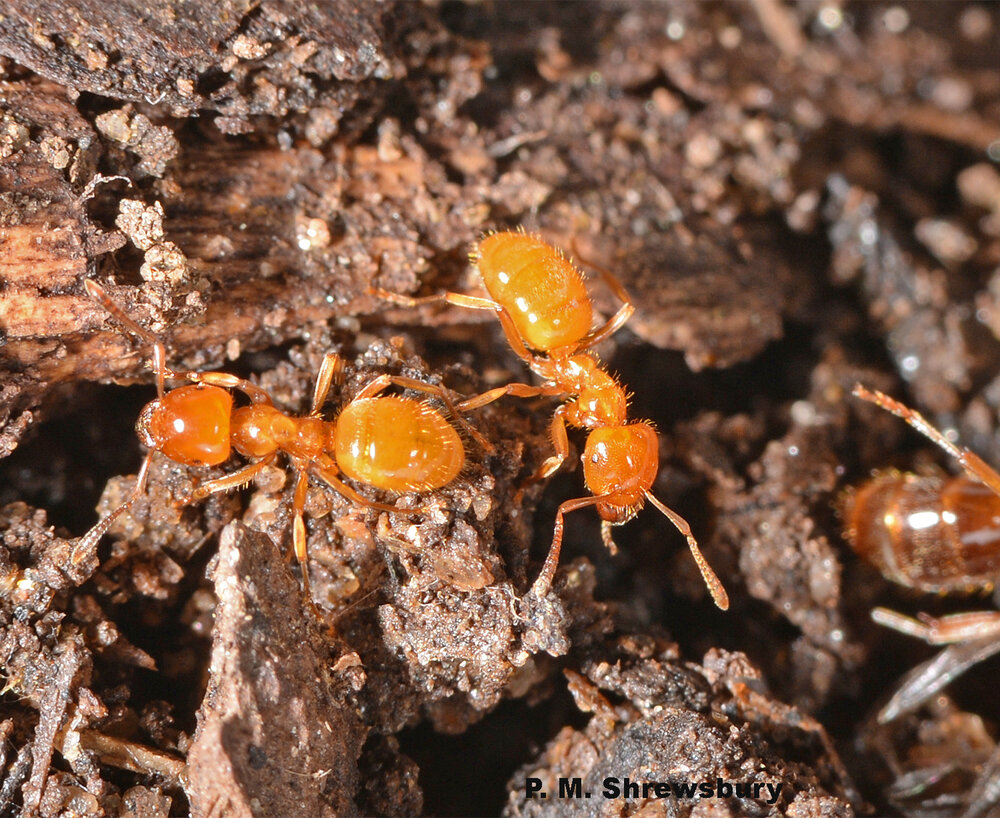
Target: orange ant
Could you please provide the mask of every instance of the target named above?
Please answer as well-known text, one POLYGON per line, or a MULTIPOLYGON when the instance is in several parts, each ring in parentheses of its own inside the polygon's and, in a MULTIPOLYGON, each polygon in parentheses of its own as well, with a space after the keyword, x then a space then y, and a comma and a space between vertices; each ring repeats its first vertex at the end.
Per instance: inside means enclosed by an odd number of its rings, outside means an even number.
MULTIPOLYGON (((886 471, 878 473, 844 498, 845 535, 853 549, 889 579, 914 590, 943 593, 992 589, 1000 576, 1000 474, 972 452, 953 443, 919 413, 880 392, 856 384, 852 394, 898 416, 954 457, 965 474, 947 478, 886 471)), ((878 718, 885 723, 923 702, 971 665, 1000 650, 1000 611, 969 612, 936 618, 921 613, 917 619, 877 607, 871 617, 878 623, 936 645, 950 645, 948 649, 911 673, 878 718)))
POLYGON ((655 497, 650 490, 658 471, 658 436, 649 421, 627 421, 627 394, 614 377, 605 371, 590 349, 621 328, 635 310, 625 287, 608 271, 596 268, 623 306, 604 324, 592 330, 593 309, 583 276, 568 258, 538 237, 519 230, 489 234, 479 242, 473 257, 491 299, 450 292, 417 299, 375 288, 374 294, 405 307, 440 301, 454 305, 495 312, 513 351, 544 381, 538 386, 513 382, 462 402, 463 409, 475 409, 509 394, 518 397, 559 396, 566 400, 554 413, 550 428, 555 454, 547 458, 529 482, 537 481, 554 473, 570 454, 566 426, 590 430, 582 459, 586 485, 593 495, 564 501, 557 512, 552 543, 540 574, 531 589, 539 598, 549 592, 559 559, 566 513, 588 506, 596 506, 602 521, 602 540, 611 553, 617 553, 610 527, 632 520, 648 499, 683 535, 718 608, 728 609, 728 595, 700 550, 687 522, 655 497))
POLYGON ((246 380, 224 372, 176 372, 166 367, 164 342, 129 318, 98 284, 87 279, 84 287, 124 328, 153 347, 152 365, 156 378, 158 397, 143 408, 136 425, 137 434, 148 449, 134 486, 124 501, 79 540, 84 549, 93 548, 118 517, 143 494, 154 451, 187 466, 217 466, 228 460, 233 449, 251 462, 233 473, 199 484, 185 501, 191 502, 248 484, 283 452, 288 458, 296 475, 292 504, 294 553, 301 567, 306 598, 311 600, 307 564, 306 532, 303 517, 310 473, 356 505, 397 514, 421 513, 422 509, 403 509, 369 500, 343 481, 340 476, 394 493, 423 492, 443 487, 457 476, 465 463, 464 443, 452 425, 427 403, 399 396, 379 396, 390 384, 438 396, 467 431, 488 446, 459 416, 463 405, 453 406, 442 387, 401 376, 381 375, 368 384, 330 422, 320 416, 335 377, 343 372, 343 358, 331 352, 324 357, 317 378, 308 415, 292 416, 275 407, 268 392, 246 380), (230 389, 244 393, 251 404, 235 408, 230 389), (166 379, 186 380, 189 384, 165 391, 166 379))

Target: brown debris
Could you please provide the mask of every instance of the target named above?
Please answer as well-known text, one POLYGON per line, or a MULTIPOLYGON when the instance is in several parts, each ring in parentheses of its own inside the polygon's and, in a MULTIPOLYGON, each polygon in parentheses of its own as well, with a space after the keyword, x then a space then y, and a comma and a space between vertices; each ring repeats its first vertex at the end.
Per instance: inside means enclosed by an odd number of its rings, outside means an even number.
POLYGON ((946 282, 941 273, 916 265, 908 254, 904 252, 892 230, 880 223, 877 197, 856 187, 850 187, 844 178, 834 177, 830 180, 830 194, 826 214, 834 250, 831 270, 838 281, 852 281, 857 275, 871 316, 884 327, 899 368, 914 384, 914 389, 920 400, 936 411, 949 411, 955 408, 958 390, 967 389, 970 383, 970 353, 961 327, 965 320, 961 305, 947 303, 946 282))
POLYGON ((59 3, 12 3, 0 23, 0 51, 55 82, 115 99, 164 104, 176 116, 191 115, 206 108, 225 114, 224 127, 234 132, 246 127, 248 116, 260 114, 278 115, 312 106, 350 105, 358 94, 351 86, 370 77, 388 78, 401 70, 383 50, 379 15, 363 13, 351 2, 336 2, 317 7, 303 7, 278 1, 255 4, 236 1, 214 6, 208 15, 197 4, 180 4, 142 15, 134 7, 85 1, 69 6, 59 3), (321 80, 344 80, 344 90, 322 92, 321 80))
POLYGON ((24 364, 44 356, 54 347, 43 340, 70 334, 79 328, 80 313, 72 307, 73 301, 60 294, 85 276, 89 257, 87 241, 96 231, 73 187, 73 178, 86 182, 93 173, 97 154, 93 129, 64 98, 64 90, 47 83, 5 83, 0 98, 4 121, 21 128, 40 129, 45 136, 34 140, 18 140, 0 167, 0 225, 3 231, 4 251, 1 263, 5 285, 0 307, 0 323, 8 345, 20 341, 25 348, 24 364), (59 139, 76 158, 71 169, 53 163, 43 147, 46 140, 59 139), (42 286, 47 290, 49 309, 39 309, 38 300, 42 286))
POLYGON ((122 818, 166 818, 170 815, 171 799, 163 794, 140 786, 129 788, 122 796, 120 814, 122 818))
POLYGON ((701 230, 694 232, 679 226, 663 236, 646 238, 641 247, 613 267, 621 273, 623 282, 642 305, 627 326, 642 339, 660 348, 684 350, 686 363, 694 372, 709 367, 727 367, 757 355, 768 343, 782 336, 781 315, 788 309, 787 292, 790 272, 785 265, 775 274, 774 259, 760 258, 741 259, 739 249, 733 250, 729 235, 701 230))
POLYGON ((366 676, 356 655, 330 644, 310 615, 282 556, 269 538, 233 523, 223 531, 213 578, 218 597, 208 686, 188 760, 187 789, 194 815, 284 816, 293 813, 327 816, 357 815, 356 799, 360 786, 357 763, 366 731, 359 718, 355 697, 366 676))
POLYGON ((373 736, 366 746, 361 761, 361 771, 364 790, 362 794, 362 813, 368 815, 422 815, 423 796, 419 783, 419 768, 413 760, 400 754, 398 741, 393 736, 379 737, 373 736))
POLYGON ((702 667, 679 659, 676 647, 628 637, 621 639, 614 660, 584 662, 582 674, 566 670, 569 688, 580 710, 593 714, 585 730, 562 729, 536 761, 521 769, 509 783, 510 793, 504 816, 605 815, 643 815, 696 814, 701 795, 656 795, 652 790, 625 798, 625 778, 637 783, 685 784, 695 782, 757 784, 757 796, 720 800, 715 808, 726 815, 801 814, 848 816, 855 814, 843 796, 854 787, 842 777, 843 770, 822 727, 764 693, 759 672, 741 655, 715 651, 706 656, 702 667), (787 762, 775 749, 788 742, 802 746, 813 745, 811 765, 787 762), (557 798, 559 782, 581 779, 582 790, 593 798, 557 798), (525 798, 526 780, 539 778, 547 798, 525 798), (812 770, 823 769, 822 779, 812 770))
POLYGON ((33 741, 32 770, 28 780, 22 789, 24 811, 29 814, 38 809, 46 781, 57 732, 61 726, 69 701, 69 694, 85 660, 81 644, 70 642, 68 650, 59 654, 51 676, 46 681, 46 689, 37 702, 40 717, 33 741))

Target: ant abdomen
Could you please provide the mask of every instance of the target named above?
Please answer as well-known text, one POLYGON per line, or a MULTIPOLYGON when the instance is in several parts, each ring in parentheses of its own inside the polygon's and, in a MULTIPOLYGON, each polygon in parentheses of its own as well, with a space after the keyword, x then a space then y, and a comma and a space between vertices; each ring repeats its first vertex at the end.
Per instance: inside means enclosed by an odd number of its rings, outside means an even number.
POLYGON ((464 449, 460 436, 446 419, 428 404, 400 397, 390 396, 355 400, 345 406, 332 429, 332 447, 338 467, 350 478, 393 492, 427 491, 442 487, 458 476, 465 462, 464 449))
POLYGON ((904 586, 927 592, 969 591, 991 586, 1000 574, 1000 496, 979 481, 963 476, 946 478, 883 471, 844 497, 843 509, 846 534, 853 549, 890 579, 904 586))
POLYGON ((492 298, 508 312, 521 337, 530 348, 545 351, 574 345, 590 331, 593 318, 591 300, 581 273, 562 253, 536 236, 522 232, 507 231, 490 234, 479 241, 476 258, 483 281, 492 298))

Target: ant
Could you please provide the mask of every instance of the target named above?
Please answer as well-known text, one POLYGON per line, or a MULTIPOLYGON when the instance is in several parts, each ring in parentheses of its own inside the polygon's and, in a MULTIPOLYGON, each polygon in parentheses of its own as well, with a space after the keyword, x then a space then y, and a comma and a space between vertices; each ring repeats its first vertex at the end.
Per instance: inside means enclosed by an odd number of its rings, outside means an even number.
MULTIPOLYGON (((974 453, 955 444, 916 411, 886 395, 857 384, 852 394, 898 416, 954 457, 965 472, 961 475, 945 478, 890 471, 879 472, 843 498, 845 536, 853 549, 892 581, 917 591, 944 593, 990 590, 1000 578, 1000 474, 974 453)), ((910 673, 877 718, 883 724, 920 705, 966 669, 1000 650, 1000 611, 969 612, 935 618, 922 613, 915 619, 881 607, 871 612, 875 622, 935 645, 949 645, 947 649, 910 673)))
POLYGON ((512 349, 543 381, 539 386, 513 382, 462 402, 463 409, 475 409, 507 395, 520 397, 557 396, 565 400, 554 412, 549 430, 556 453, 546 459, 528 483, 548 477, 558 469, 570 454, 566 425, 590 431, 582 457, 584 477, 591 496, 567 500, 558 507, 551 546, 531 592, 540 597, 548 593, 556 571, 562 543, 565 513, 595 505, 602 520, 602 540, 612 554, 617 552, 610 527, 630 521, 648 499, 683 535, 717 607, 728 609, 728 597, 723 586, 703 556, 689 526, 682 517, 657 499, 650 490, 658 471, 658 436, 650 421, 627 421, 628 396, 613 376, 606 372, 590 349, 620 330, 635 310, 624 286, 608 271, 595 267, 622 305, 603 325, 591 330, 593 309, 583 275, 560 250, 524 230, 491 233, 481 240, 472 256, 491 299, 450 292, 417 298, 372 288, 372 292, 388 301, 410 307, 440 301, 467 308, 494 311, 512 349))
POLYGON ((394 493, 433 491, 453 481, 465 464, 465 450, 457 430, 430 404, 404 397, 380 395, 390 384, 438 396, 456 420, 485 446, 490 445, 459 416, 463 405, 453 406, 443 387, 400 376, 384 374, 369 382, 340 412, 334 421, 320 416, 335 377, 344 372, 343 358, 328 352, 320 366, 308 415, 294 417, 277 408, 264 388, 226 372, 177 372, 166 367, 164 342, 129 318, 95 281, 87 280, 84 287, 127 331, 153 346, 152 367, 155 373, 158 397, 142 409, 135 430, 148 450, 133 487, 123 502, 80 538, 80 546, 93 549, 115 520, 143 494, 154 451, 187 466, 217 466, 229 459, 232 449, 251 462, 231 473, 199 484, 183 502, 192 502, 246 485, 274 461, 280 451, 287 456, 296 475, 292 501, 294 554, 301 567, 306 598, 311 601, 307 562, 306 531, 303 516, 310 474, 356 505, 396 514, 420 513, 424 509, 403 509, 369 500, 342 480, 340 476, 394 493), (251 404, 234 408, 233 389, 246 396, 251 404), (186 380, 188 384, 166 391, 166 379, 186 380))

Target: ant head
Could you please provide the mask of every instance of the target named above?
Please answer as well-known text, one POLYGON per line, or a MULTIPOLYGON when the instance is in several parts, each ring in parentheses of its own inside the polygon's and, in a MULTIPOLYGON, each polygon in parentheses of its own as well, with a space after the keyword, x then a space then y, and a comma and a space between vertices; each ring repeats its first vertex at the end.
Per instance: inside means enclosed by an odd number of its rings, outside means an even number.
POLYGON ((642 504, 646 494, 654 482, 658 469, 658 438, 656 432, 648 423, 641 422, 627 425, 598 428, 590 432, 582 459, 587 488, 595 495, 607 495, 607 499, 598 504, 598 511, 603 519, 617 523, 630 519, 642 504))
POLYGON ((146 405, 137 420, 136 431, 143 443, 149 448, 160 452, 175 461, 187 465, 217 465, 228 459, 230 452, 230 422, 233 400, 231 395, 227 390, 214 386, 199 384, 191 384, 174 389, 146 405))

